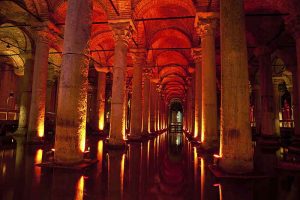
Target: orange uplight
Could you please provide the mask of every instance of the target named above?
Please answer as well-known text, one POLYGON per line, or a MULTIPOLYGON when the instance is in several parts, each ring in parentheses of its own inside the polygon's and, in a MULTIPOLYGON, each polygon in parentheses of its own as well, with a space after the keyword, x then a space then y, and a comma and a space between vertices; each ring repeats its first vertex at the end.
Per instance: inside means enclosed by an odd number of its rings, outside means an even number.
POLYGON ((37 132, 38 130, 38 137, 42 138, 43 136, 44 138, 44 123, 43 122, 39 122, 38 128, 37 132))
POLYGON ((85 126, 83 129, 82 127, 79 131, 79 143, 80 147, 79 145, 81 152, 85 152, 85 126))
POLYGON ((83 200, 84 190, 84 176, 81 176, 78 181, 77 184, 77 188, 75 189, 77 189, 76 193, 75 200, 83 200))
POLYGON ((104 113, 99 113, 99 118, 98 127, 100 131, 101 129, 101 132, 104 128, 104 113))

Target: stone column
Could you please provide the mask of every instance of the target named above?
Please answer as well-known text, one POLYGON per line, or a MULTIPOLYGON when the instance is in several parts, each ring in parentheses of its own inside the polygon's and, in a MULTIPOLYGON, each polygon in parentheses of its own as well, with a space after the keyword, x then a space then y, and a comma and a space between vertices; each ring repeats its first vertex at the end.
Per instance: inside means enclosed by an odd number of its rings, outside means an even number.
POLYGON ((45 115, 46 97, 47 85, 48 67, 49 45, 49 35, 46 28, 46 30, 38 30, 36 35, 37 37, 35 41, 36 42, 36 46, 34 64, 33 78, 32 89, 32 93, 29 119, 27 137, 27 142, 31 143, 34 142, 40 142, 44 136, 44 123, 45 115))
POLYGON ((210 149, 218 146, 217 139, 218 141, 217 124, 217 100, 216 81, 215 40, 215 31, 217 23, 218 14, 214 13, 209 13, 197 13, 196 19, 197 27, 197 31, 201 38, 202 60, 202 122, 201 137, 202 147, 206 149, 210 149))
POLYGON ((201 133, 202 111, 202 78, 201 59, 201 49, 197 48, 199 49, 194 49, 192 50, 192 54, 195 64, 195 108, 194 115, 195 113, 194 124, 194 133, 193 137, 200 141, 201 139, 201 133))
POLYGON ((256 134, 260 134, 261 130, 261 95, 259 83, 258 85, 257 83, 253 85, 253 95, 255 100, 254 109, 254 113, 256 128, 255 126, 256 132, 256 134))
POLYGON ((272 71, 271 54, 268 48, 264 47, 260 47, 260 48, 255 49, 255 55, 257 56, 259 63, 259 77, 261 96, 261 132, 262 136, 270 136, 274 135, 274 104, 273 93, 274 91, 272 83, 272 71))
POLYGON ((220 14, 221 36, 221 64, 222 68, 221 79, 221 123, 220 154, 219 167, 226 172, 235 173, 246 173, 253 170, 253 152, 249 116, 249 104, 248 67, 246 41, 245 26, 244 1, 236 0, 228 0, 224 1, 220 1, 220 14))
POLYGON ((275 124, 274 128, 274 132, 276 136, 280 137, 280 121, 279 117, 280 107, 280 94, 279 89, 278 87, 280 82, 277 81, 279 80, 274 80, 273 78, 273 84, 274 100, 274 120, 275 124))
POLYGON ((109 144, 115 146, 123 146, 125 143, 124 139, 125 133, 125 123, 126 123, 125 119, 124 110, 125 109, 124 104, 124 98, 126 86, 126 77, 127 57, 127 53, 129 41, 132 35, 132 27, 130 22, 125 22, 111 21, 110 23, 113 29, 115 41, 114 59, 113 74, 112 96, 111 103, 111 112, 110 131, 110 135, 109 144))
MULTIPOLYGON (((296 75, 297 79, 297 99, 298 101, 296 105, 298 106, 294 112, 298 112, 298 116, 299 116, 300 110, 300 21, 299 21, 296 24, 296 29, 294 32, 294 34, 296 42, 296 47, 297 63, 297 67, 296 71, 297 71, 296 75)), ((295 119, 294 124, 295 122, 295 136, 300 142, 300 117, 298 117, 298 120, 295 119)), ((299 17, 297 19, 299 20, 299 17)))
POLYGON ((86 126, 87 108, 88 73, 89 69, 88 48, 88 41, 90 40, 92 17, 92 12, 93 8, 92 4, 92 0, 69 0, 66 18, 66 23, 64 37, 63 57, 60 80, 59 86, 58 103, 56 121, 55 150, 54 159, 56 163, 65 164, 75 164, 83 161, 83 153, 85 150, 86 126))
POLYGON ((149 107, 150 109, 150 77, 151 69, 145 68, 144 71, 145 71, 144 76, 144 89, 143 93, 144 97, 143 112, 143 134, 148 134, 150 131, 150 112, 149 107))
POLYGON ((155 132, 155 104, 156 100, 155 96, 156 88, 156 84, 152 82, 151 81, 150 90, 150 132, 153 133, 155 132))
POLYGON ((32 55, 25 55, 24 74, 24 75, 21 82, 21 91, 20 110, 18 128, 16 132, 19 135, 23 135, 24 137, 27 132, 28 125, 28 121, 30 109, 31 94, 32 90, 32 85, 33 71, 34 61, 31 56, 32 55))
POLYGON ((105 97, 106 83, 106 72, 104 72, 98 71, 98 78, 97 95, 97 109, 98 127, 99 131, 103 131, 105 128, 105 101, 106 95, 105 97))
POLYGON ((132 93, 131 114, 130 131, 130 135, 127 139, 132 140, 141 139, 142 131, 142 80, 142 76, 143 66, 145 66, 146 62, 146 51, 143 49, 134 49, 136 50, 132 50, 131 56, 132 55, 134 69, 133 74, 132 89, 132 93))

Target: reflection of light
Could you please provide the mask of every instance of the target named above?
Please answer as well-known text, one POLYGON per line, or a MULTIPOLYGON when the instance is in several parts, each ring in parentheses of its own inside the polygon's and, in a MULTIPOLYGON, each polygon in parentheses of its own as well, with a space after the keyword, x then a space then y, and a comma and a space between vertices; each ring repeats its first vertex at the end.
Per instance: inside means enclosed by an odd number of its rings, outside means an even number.
POLYGON ((85 177, 81 176, 78 181, 77 184, 77 189, 76 193, 75 200, 83 200, 84 188, 84 178, 85 177))
POLYGON ((97 153, 97 158, 99 162, 99 170, 101 173, 102 169, 102 165, 103 153, 103 140, 99 140, 98 142, 97 153))
POLYGON ((222 200, 223 200, 222 189, 222 187, 220 183, 219 186, 219 199, 222 200))
MULTIPOLYGON (((38 149, 36 153, 34 161, 35 161, 35 164, 43 162, 42 161, 43 151, 42 149, 38 149)), ((34 168, 36 179, 37 177, 37 181, 39 184, 41 173, 41 168, 36 166, 34 168)))
POLYGON ((122 155, 121 165, 120 180, 121 186, 120 190, 121 188, 121 197, 123 197, 124 182, 124 176, 125 162, 125 154, 122 155))
POLYGON ((202 158, 200 159, 201 165, 201 199, 203 200, 204 198, 204 190, 205 178, 205 174, 204 159, 202 158))
POLYGON ((4 163, 2 170, 2 173, 5 177, 6 171, 6 165, 4 163))
POLYGON ((43 154, 43 150, 42 149, 38 149, 35 156, 35 164, 40 163, 41 163, 43 154))

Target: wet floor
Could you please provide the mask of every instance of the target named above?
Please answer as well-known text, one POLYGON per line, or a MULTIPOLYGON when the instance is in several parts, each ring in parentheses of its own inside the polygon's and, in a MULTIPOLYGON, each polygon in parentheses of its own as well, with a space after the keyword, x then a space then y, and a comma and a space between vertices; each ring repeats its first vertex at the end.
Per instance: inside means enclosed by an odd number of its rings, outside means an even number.
POLYGON ((8 200, 37 199, 53 200, 111 199, 124 199, 132 200, 136 199, 155 200, 171 199, 228 200, 300 200, 300 175, 295 173, 289 173, 276 170, 275 166, 279 155, 274 152, 256 153, 255 160, 255 168, 269 176, 267 178, 248 180, 218 180, 209 172, 208 165, 212 163, 212 155, 201 155, 181 133, 165 133, 153 139, 142 143, 130 144, 126 152, 107 150, 102 140, 90 137, 87 144, 90 148, 90 157, 97 158, 99 162, 94 166, 81 173, 71 171, 43 169, 34 165, 52 157, 51 145, 44 147, 39 147, 18 145, 16 149, 10 150, 0 150, 0 199, 8 200))

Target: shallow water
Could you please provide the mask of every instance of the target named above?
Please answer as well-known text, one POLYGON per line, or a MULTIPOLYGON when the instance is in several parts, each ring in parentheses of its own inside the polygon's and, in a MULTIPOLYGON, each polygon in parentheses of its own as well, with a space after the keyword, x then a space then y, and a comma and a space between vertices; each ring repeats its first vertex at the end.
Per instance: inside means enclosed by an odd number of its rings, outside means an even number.
POLYGON ((269 176, 269 178, 248 180, 217 180, 210 172, 207 166, 212 162, 212 155, 200 155, 187 139, 180 133, 165 133, 153 139, 142 143, 130 144, 125 152, 107 150, 103 141, 89 136, 87 144, 90 148, 90 157, 97 158, 99 162, 90 168, 81 173, 68 170, 46 169, 35 166, 35 164, 51 158, 52 154, 51 150, 52 146, 48 145, 43 147, 18 145, 16 149, 10 150, 0 150, 0 199, 9 200, 36 199, 63 200, 102 199, 144 199, 148 200, 165 199, 171 199, 230 200, 300 200, 300 175, 295 173, 289 173, 278 171, 275 167, 279 157, 274 153, 262 153, 257 147, 255 159, 255 169, 269 176))

